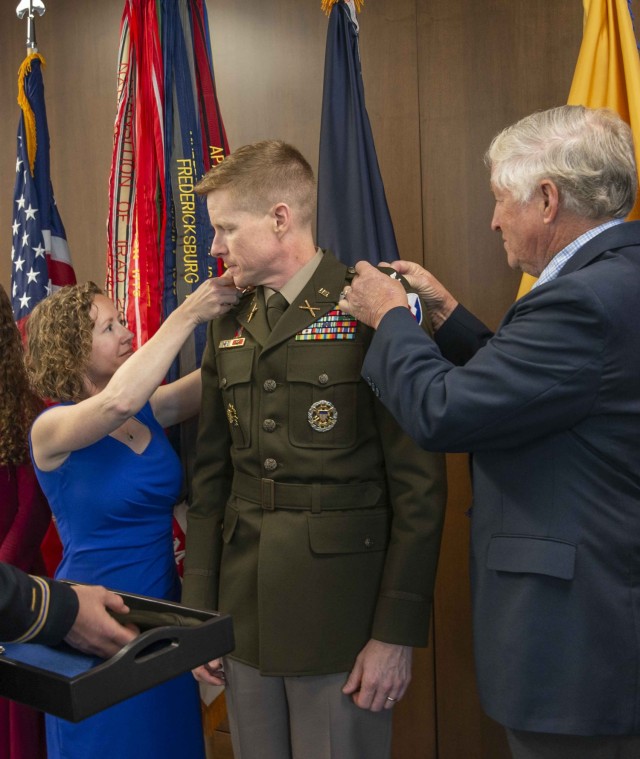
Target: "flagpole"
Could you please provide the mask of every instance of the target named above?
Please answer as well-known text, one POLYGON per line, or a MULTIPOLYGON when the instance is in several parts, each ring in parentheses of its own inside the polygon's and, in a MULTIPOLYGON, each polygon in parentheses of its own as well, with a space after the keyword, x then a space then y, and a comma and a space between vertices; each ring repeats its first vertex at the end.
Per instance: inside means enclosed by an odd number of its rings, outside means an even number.
POLYGON ((41 16, 44 14, 46 9, 42 0, 21 0, 16 9, 16 13, 19 19, 21 19, 27 16, 27 38, 26 42, 27 50, 27 55, 37 51, 35 24, 35 17, 34 12, 41 16))

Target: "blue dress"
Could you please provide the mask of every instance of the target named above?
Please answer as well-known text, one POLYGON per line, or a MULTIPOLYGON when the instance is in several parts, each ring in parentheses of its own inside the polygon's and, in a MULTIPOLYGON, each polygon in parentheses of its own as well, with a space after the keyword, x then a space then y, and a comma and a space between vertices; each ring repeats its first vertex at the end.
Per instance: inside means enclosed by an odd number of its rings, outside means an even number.
MULTIPOLYGON (((112 589, 171 600, 180 600, 180 582, 175 565, 172 541, 172 522, 173 506, 178 498, 182 479, 181 464, 147 403, 135 417, 150 429, 151 441, 140 455, 109 435, 88 447, 71 453, 62 466, 51 472, 35 471, 55 517, 63 546, 63 558, 56 572, 57 578, 102 585, 112 589)), ((99 759, 103 757, 126 759, 166 759, 182 756, 197 759, 204 757, 203 734, 197 685, 190 672, 174 679, 77 723, 46 715, 48 759, 99 759)))

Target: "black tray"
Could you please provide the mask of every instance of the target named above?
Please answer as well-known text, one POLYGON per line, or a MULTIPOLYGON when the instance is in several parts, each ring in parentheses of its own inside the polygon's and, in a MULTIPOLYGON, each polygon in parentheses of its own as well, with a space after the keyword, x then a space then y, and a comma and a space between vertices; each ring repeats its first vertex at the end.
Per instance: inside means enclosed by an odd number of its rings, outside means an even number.
POLYGON ((86 655, 64 644, 54 647, 28 643, 1 644, 4 651, 0 656, 0 695, 73 722, 77 722, 103 709, 211 660, 231 652, 234 647, 232 620, 229 615, 195 609, 178 604, 116 591, 133 611, 168 613, 190 618, 193 626, 164 625, 145 631, 115 655, 107 660, 86 655))

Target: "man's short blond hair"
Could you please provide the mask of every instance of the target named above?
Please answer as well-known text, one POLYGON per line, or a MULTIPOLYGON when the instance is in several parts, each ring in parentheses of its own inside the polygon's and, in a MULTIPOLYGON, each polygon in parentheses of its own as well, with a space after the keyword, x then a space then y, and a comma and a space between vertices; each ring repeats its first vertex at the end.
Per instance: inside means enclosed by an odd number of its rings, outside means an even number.
POLYGON ((281 140, 265 140, 240 147, 209 171, 195 187, 195 193, 205 195, 213 191, 222 190, 231 191, 240 208, 247 211, 259 213, 266 212, 278 202, 284 202, 297 212, 300 224, 311 224, 315 213, 316 199, 316 185, 313 169, 297 149, 281 140))

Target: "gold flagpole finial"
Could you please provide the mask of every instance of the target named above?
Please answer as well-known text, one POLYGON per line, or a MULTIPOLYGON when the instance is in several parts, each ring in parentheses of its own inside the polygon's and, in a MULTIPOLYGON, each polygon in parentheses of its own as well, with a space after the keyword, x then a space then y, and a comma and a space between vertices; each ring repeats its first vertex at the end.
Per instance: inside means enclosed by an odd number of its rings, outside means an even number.
MULTIPOLYGON (((327 16, 329 16, 334 5, 338 3, 341 0, 322 0, 321 7, 327 16)), ((354 4, 357 12, 360 12, 364 4, 364 0, 351 0, 352 4, 354 4)))

